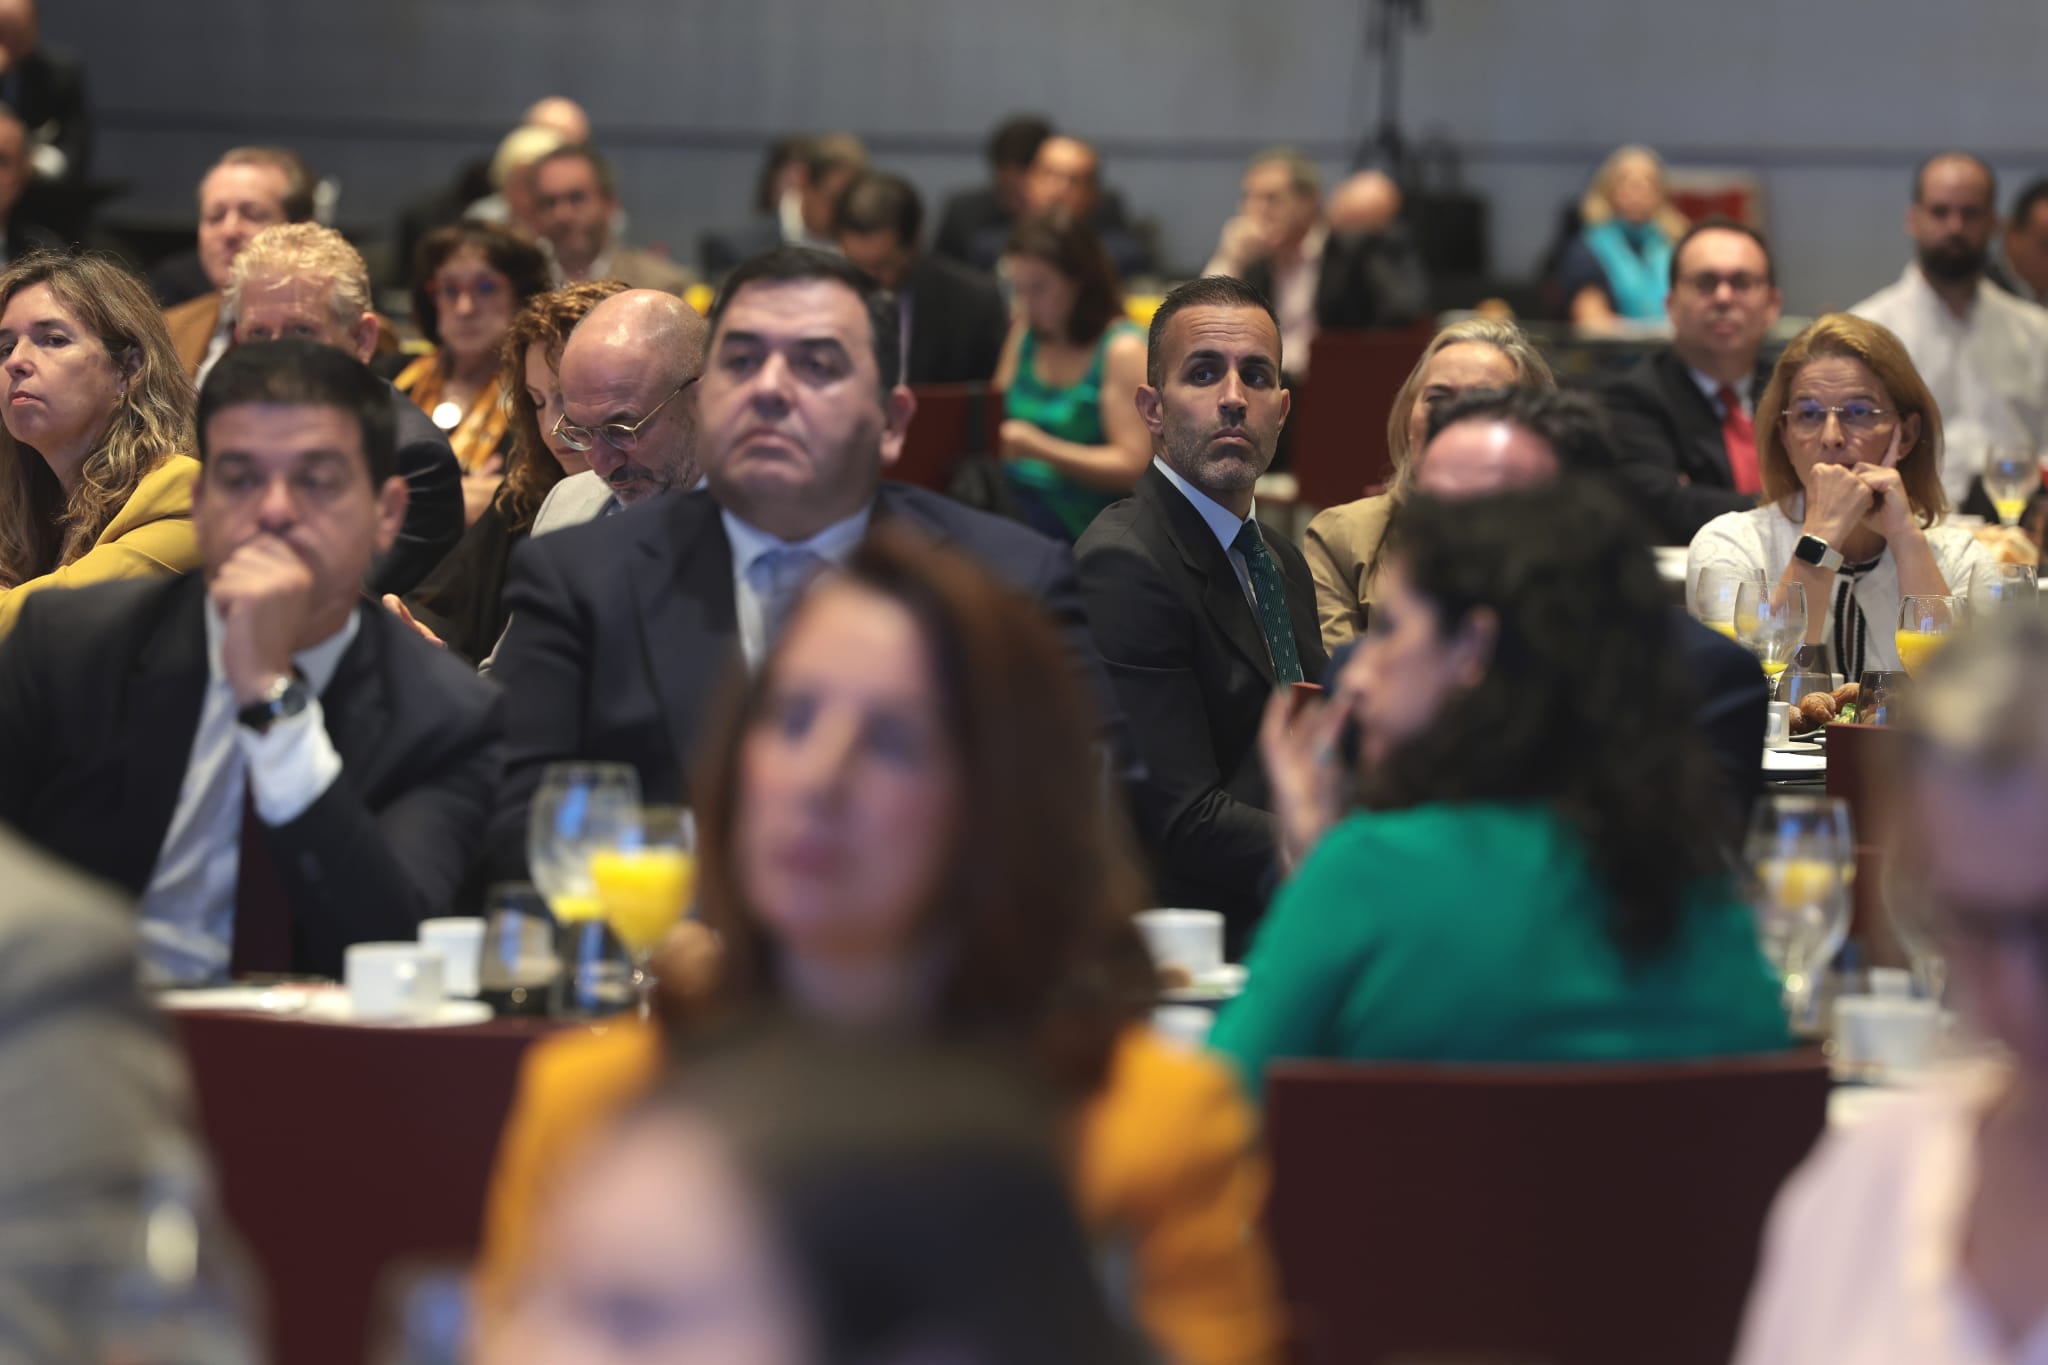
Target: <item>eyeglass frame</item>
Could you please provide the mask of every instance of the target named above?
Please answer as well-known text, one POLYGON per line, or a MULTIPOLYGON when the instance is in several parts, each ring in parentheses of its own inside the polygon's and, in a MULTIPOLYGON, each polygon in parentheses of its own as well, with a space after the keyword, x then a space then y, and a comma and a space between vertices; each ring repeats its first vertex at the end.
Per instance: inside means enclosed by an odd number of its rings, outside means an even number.
POLYGON ((1675 276, 1676 281, 1701 298, 1712 299, 1725 284, 1736 297, 1746 297, 1775 287, 1770 275, 1741 271, 1723 273, 1711 271, 1698 271, 1675 276), (1698 288, 1701 279, 1711 280, 1710 288, 1698 288), (1738 279, 1747 282, 1738 285, 1738 279))
POLYGON ((600 440, 624 455, 636 448, 640 431, 659 414, 666 405, 701 378, 701 374, 685 380, 634 424, 612 423, 591 427, 568 423, 565 410, 550 429, 550 434, 581 454, 593 450, 600 440), (571 435, 571 431, 589 434, 588 442, 581 442, 579 437, 571 435))
MULTIPOLYGON (((1847 419, 1845 406, 1814 404, 1812 410, 1818 414, 1819 422, 1813 434, 1817 435, 1825 429, 1828 417, 1832 415, 1845 434, 1866 435, 1876 433, 1883 428, 1873 426, 1866 429, 1852 427, 1847 419)), ((1872 419, 1886 417, 1898 420, 1904 415, 1897 409, 1873 408, 1868 417, 1872 419)), ((1795 420, 1806 415, 1789 407, 1781 410, 1781 416, 1789 430, 1793 428, 1795 420)))

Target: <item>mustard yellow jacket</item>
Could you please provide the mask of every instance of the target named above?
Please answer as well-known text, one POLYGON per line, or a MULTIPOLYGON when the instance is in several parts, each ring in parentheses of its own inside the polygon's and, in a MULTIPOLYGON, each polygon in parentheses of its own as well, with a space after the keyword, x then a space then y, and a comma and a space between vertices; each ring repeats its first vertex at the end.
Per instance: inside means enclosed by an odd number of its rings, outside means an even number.
POLYGON ((76 587, 127 578, 178 575, 200 567, 200 555, 191 522, 192 489, 201 465, 191 457, 173 454, 143 478, 133 494, 87 552, 68 565, 9 588, 0 587, 0 638, 10 632, 28 596, 43 589, 76 587))

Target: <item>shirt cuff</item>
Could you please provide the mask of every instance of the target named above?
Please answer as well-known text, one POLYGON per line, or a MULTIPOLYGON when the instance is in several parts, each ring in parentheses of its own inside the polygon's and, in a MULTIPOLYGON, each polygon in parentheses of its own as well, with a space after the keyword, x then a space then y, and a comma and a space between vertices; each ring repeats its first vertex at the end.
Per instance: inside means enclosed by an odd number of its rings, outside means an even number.
POLYGON ((236 741, 244 755, 256 813, 266 825, 276 827, 293 822, 325 793, 342 771, 343 764, 326 731, 320 702, 314 697, 300 713, 277 720, 263 734, 238 724, 235 729, 236 741))

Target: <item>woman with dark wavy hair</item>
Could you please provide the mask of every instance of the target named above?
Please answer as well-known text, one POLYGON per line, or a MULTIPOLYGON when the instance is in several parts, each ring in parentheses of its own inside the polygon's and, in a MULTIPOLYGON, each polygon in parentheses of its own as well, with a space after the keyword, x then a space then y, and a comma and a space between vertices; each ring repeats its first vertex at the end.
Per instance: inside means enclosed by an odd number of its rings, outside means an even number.
POLYGON ((1376 608, 1325 712, 1296 723, 1356 736, 1355 811, 1316 840, 1266 916, 1251 956, 1249 989, 1222 1015, 1214 1041, 1257 1087, 1267 1060, 1289 1057, 1498 1062, 1669 1058, 1771 1049, 1788 1041, 1777 990, 1720 851, 1723 816, 1709 759, 1694 730, 1670 717, 1688 689, 1675 657, 1644 645, 1668 631, 1659 578, 1639 534, 1604 490, 1566 480, 1528 491, 1453 501, 1415 497, 1391 529, 1376 608))

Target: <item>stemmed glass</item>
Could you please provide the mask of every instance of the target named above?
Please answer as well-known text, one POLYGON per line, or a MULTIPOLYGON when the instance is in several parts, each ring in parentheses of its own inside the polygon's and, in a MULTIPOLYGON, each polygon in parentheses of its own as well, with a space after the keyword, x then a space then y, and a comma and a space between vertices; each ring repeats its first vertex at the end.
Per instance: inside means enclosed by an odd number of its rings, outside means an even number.
POLYGON ((1972 620, 1981 620, 2003 611, 2036 607, 2040 603, 2036 569, 2033 565, 1995 563, 1978 565, 1972 572, 1966 600, 1972 620))
POLYGON ((1765 674, 1775 682, 1786 669, 1806 638, 1808 619, 1804 585, 1793 583, 1771 584, 1761 579, 1741 582, 1735 598, 1732 620, 1737 640, 1756 654, 1765 674))
POLYGON ((636 807, 610 844, 593 851, 589 872, 607 923, 633 959, 635 984, 642 1016, 648 1014, 654 978, 651 967, 655 952, 690 907, 694 897, 696 865, 695 825, 690 810, 675 806, 645 805, 636 807))
POLYGON ((1945 639, 1955 628, 1959 614, 1959 598, 1946 595, 1907 595, 1902 599, 1895 637, 1895 645, 1901 664, 1908 673, 1917 675, 1924 664, 1941 646, 1945 639))
POLYGON ((1722 566, 1709 566, 1702 569, 1694 585, 1691 606, 1694 615, 1700 622, 1733 640, 1737 635, 1735 621, 1737 600, 1741 587, 1747 583, 1763 584, 1766 580, 1762 572, 1722 566))
POLYGON ((1780 794, 1769 797, 1756 808, 1744 852, 1754 883, 1753 905, 1761 946, 1781 980, 1785 1009, 1796 1030, 1808 1025, 1818 978, 1846 938, 1851 914, 1850 890, 1854 875, 1854 838, 1847 802, 1838 798, 1803 794, 1780 794))
POLYGON ((591 874, 592 855, 599 849, 617 846, 629 825, 637 822, 640 797, 638 775, 628 764, 571 762, 552 764, 544 772, 529 811, 528 858, 531 880, 561 924, 568 925, 599 917, 603 912, 591 874))
POLYGON ((1982 472, 1984 488, 1996 511, 2001 523, 2006 526, 2018 526, 2030 496, 2042 486, 2042 471, 2034 451, 2028 448, 2009 445, 1993 445, 1987 449, 1982 472))
POLYGON ((1905 952, 1920 996, 1939 1004, 1943 1001, 1948 975, 1946 954, 1935 922, 1931 889, 1896 840, 1887 845, 1880 871, 1879 890, 1889 921, 1905 952))

